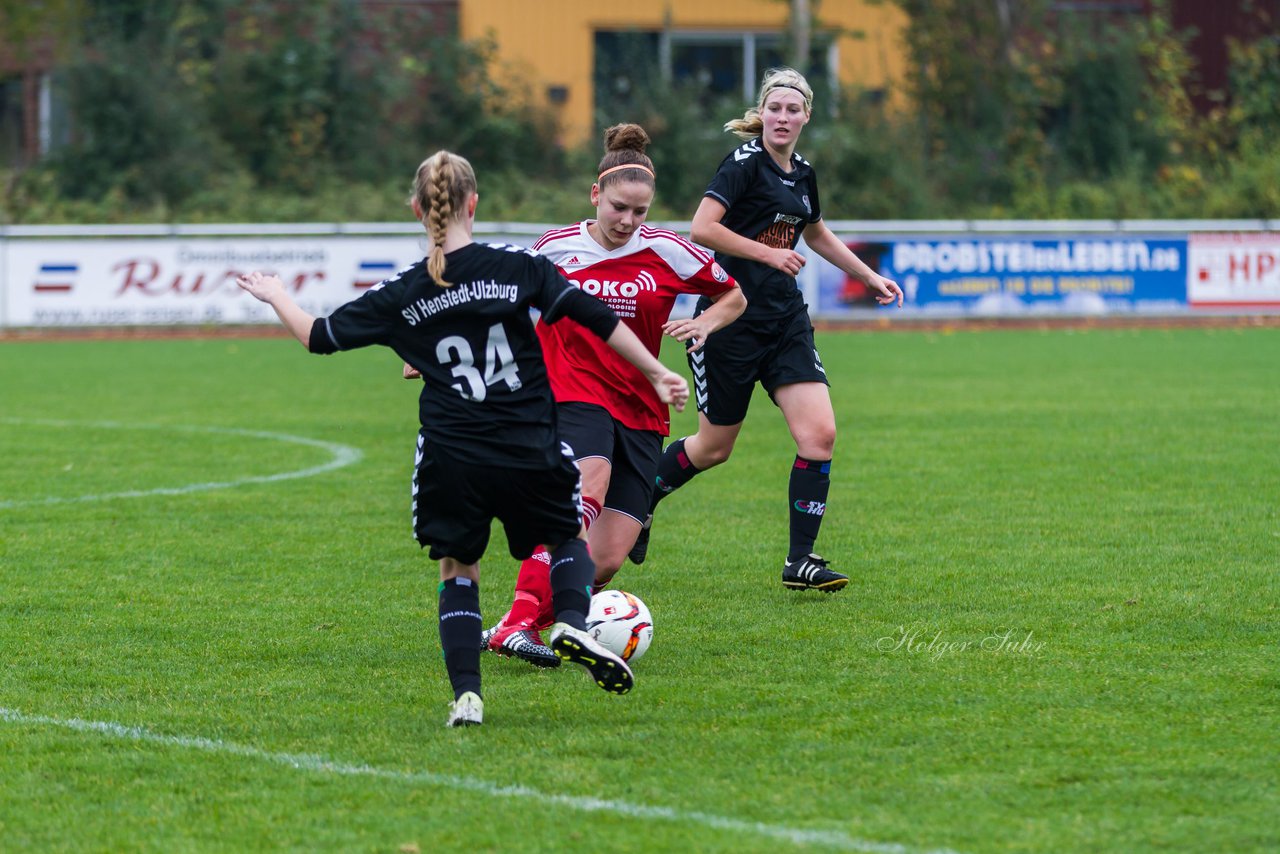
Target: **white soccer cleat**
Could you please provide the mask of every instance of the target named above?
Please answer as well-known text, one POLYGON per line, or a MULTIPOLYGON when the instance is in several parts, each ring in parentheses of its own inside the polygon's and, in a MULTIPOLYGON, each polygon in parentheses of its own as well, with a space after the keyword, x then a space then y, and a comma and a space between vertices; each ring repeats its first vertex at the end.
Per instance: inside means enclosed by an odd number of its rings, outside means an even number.
POLYGON ((468 691, 464 693, 453 702, 450 707, 451 711, 446 725, 452 727, 481 725, 483 717, 483 702, 480 696, 473 692, 468 691))
POLYGON ((557 622, 551 628, 550 647, 561 659, 581 665, 587 669, 598 686, 610 693, 625 694, 633 688, 634 675, 624 660, 601 645, 585 631, 577 629, 565 623, 557 622))
POLYGON ((493 636, 490 640, 490 647, 499 655, 516 657, 536 666, 546 668, 560 667, 561 660, 549 647, 543 644, 537 632, 531 629, 511 630, 495 647, 493 642, 498 636, 493 636))

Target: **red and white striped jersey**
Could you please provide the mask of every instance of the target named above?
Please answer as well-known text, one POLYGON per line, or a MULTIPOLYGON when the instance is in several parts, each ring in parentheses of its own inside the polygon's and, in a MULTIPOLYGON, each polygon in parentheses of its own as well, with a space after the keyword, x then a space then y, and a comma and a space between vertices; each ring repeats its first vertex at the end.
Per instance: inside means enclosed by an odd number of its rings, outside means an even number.
MULTIPOLYGON (((575 286, 607 303, 655 356, 660 350, 662 329, 679 294, 686 293, 714 297, 738 286, 707 252, 671 231, 642 225, 627 244, 609 252, 588 234, 589 220, 545 233, 532 248, 552 261, 575 286)), ((618 422, 630 428, 669 434, 669 412, 643 374, 600 339, 567 317, 553 325, 537 324, 553 393, 558 402, 585 402, 604 406, 618 422)))

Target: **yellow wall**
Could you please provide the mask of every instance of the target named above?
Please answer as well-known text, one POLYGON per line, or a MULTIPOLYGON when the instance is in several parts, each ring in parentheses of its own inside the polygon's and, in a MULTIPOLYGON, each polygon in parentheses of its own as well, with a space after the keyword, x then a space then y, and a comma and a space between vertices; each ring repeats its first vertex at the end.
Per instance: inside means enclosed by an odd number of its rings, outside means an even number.
MULTIPOLYGON (((563 105, 555 106, 565 144, 572 145, 585 141, 592 132, 592 81, 594 32, 598 30, 661 29, 664 24, 683 30, 779 32, 787 26, 789 5, 778 0, 632 0, 626 3, 602 3, 597 0, 459 0, 460 26, 463 39, 493 38, 503 68, 493 70, 526 84, 544 104, 548 86, 566 86, 569 95, 563 105)), ((837 42, 840 84, 879 89, 902 79, 905 69, 904 54, 899 42, 907 20, 897 5, 856 0, 811 0, 816 32, 822 26, 862 32, 863 38, 840 37, 837 42)))

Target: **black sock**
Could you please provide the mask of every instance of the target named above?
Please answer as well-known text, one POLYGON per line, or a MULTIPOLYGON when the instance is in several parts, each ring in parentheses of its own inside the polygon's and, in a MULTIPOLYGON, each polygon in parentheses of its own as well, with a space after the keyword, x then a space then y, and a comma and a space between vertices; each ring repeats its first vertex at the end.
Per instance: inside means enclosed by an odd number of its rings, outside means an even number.
POLYGON ((790 541, 788 561, 793 561, 812 553, 825 511, 830 484, 830 460, 822 461, 808 460, 797 456, 790 476, 789 487, 790 521, 790 541))
POLYGON ((684 449, 686 437, 669 444, 659 459, 655 484, 651 500, 650 512, 656 507, 657 503, 673 491, 684 485, 701 471, 693 465, 684 449))
POLYGON ((578 629, 586 629, 586 618, 590 605, 590 589, 594 583, 595 566, 589 554, 585 541, 574 537, 551 552, 550 580, 552 589, 552 603, 556 620, 578 629))
POLYGON ((442 651, 455 699, 468 690, 480 695, 480 642, 483 624, 480 609, 478 584, 465 577, 458 577, 439 583, 439 629, 442 651))

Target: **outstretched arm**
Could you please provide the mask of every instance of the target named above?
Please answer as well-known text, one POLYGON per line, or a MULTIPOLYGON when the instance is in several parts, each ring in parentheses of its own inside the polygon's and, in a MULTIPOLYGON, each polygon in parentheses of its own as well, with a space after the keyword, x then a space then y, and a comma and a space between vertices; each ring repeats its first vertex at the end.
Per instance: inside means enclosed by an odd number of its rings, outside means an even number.
POLYGON ((315 318, 299 306, 286 291, 279 277, 255 271, 237 278, 237 285, 260 301, 271 305, 284 326, 308 349, 310 345, 310 334, 315 318))
POLYGON ((605 342, 640 370, 650 381, 662 402, 672 405, 678 412, 682 412, 689 395, 688 385, 684 377, 670 370, 646 349, 644 345, 625 323, 618 323, 605 342))
POLYGON ((876 273, 851 250, 820 220, 807 226, 803 233, 806 244, 819 255, 849 275, 862 281, 875 292, 875 299, 879 304, 884 305, 895 303, 900 307, 903 302, 903 293, 897 283, 876 273))
POLYGON ((687 350, 691 352, 700 349, 710 334, 722 328, 738 318, 746 308, 747 302, 740 288, 735 287, 712 298, 713 305, 696 317, 668 320, 662 327, 664 333, 681 342, 693 339, 687 350))
POLYGON ((559 295, 551 311, 543 313, 543 319, 549 323, 555 323, 562 317, 570 317, 601 339, 643 373, 653 386, 660 400, 674 406, 678 412, 682 411, 689 394, 687 383, 683 377, 667 368, 649 351, 632 330, 620 321, 616 314, 608 305, 572 286, 566 280, 564 289, 559 295))

